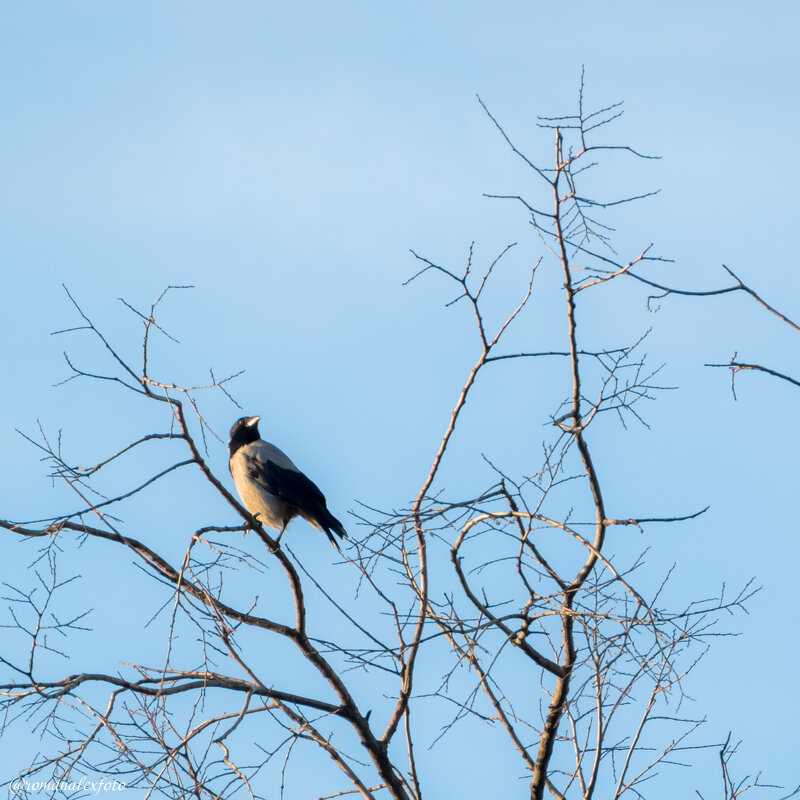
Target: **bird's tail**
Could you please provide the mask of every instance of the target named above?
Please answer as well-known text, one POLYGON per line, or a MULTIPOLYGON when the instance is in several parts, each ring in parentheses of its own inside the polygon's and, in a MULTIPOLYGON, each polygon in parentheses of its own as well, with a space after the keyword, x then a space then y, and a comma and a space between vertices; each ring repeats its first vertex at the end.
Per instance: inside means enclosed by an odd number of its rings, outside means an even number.
POLYGON ((313 519, 307 519, 311 524, 326 533, 332 544, 339 550, 340 546, 333 533, 344 539, 349 537, 341 522, 330 513, 327 508, 322 508, 313 519))

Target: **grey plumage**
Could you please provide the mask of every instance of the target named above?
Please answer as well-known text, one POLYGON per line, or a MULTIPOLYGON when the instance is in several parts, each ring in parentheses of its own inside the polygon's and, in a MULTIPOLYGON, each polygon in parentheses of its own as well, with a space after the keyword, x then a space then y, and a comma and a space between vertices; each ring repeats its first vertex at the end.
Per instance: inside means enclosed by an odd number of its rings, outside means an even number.
POLYGON ((261 439, 258 430, 259 416, 242 418, 236 421, 231 429, 229 444, 229 467, 238 492, 245 507, 263 524, 279 531, 278 542, 291 519, 299 515, 327 535, 330 540, 338 549, 339 545, 332 533, 346 539, 347 534, 343 526, 328 510, 325 497, 317 486, 277 447, 261 439))

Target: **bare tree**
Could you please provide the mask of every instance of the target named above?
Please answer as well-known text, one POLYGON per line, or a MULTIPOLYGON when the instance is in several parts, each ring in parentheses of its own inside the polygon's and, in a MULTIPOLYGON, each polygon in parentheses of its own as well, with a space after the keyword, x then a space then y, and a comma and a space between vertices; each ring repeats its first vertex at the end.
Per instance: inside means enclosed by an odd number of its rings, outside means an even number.
MULTIPOLYGON (((84 780, 116 781, 169 797, 281 797, 300 762, 320 797, 360 796, 420 800, 437 768, 435 743, 443 737, 476 736, 513 754, 519 793, 538 798, 645 797, 660 770, 691 762, 708 744, 695 733, 703 721, 687 709, 681 684, 721 628, 721 615, 741 609, 756 589, 752 583, 707 599, 686 596, 675 608, 662 599, 670 570, 655 582, 643 576, 643 554, 611 552, 606 539, 610 528, 692 524, 706 509, 681 509, 643 517, 628 509, 608 509, 590 430, 601 417, 615 416, 622 425, 643 422, 642 406, 664 388, 642 353, 642 340, 622 344, 594 342, 582 334, 579 309, 600 299, 611 282, 632 279, 661 293, 702 294, 664 286, 646 272, 661 261, 648 243, 621 259, 610 246, 609 210, 648 195, 589 199, 579 187, 610 150, 638 159, 649 158, 630 147, 596 143, 600 131, 622 113, 619 104, 586 113, 581 89, 577 114, 539 120, 553 136, 553 156, 546 167, 520 151, 486 107, 486 114, 538 184, 537 197, 503 196, 524 207, 539 243, 510 305, 502 311, 493 289, 513 286, 512 244, 482 266, 471 245, 463 268, 446 267, 415 253, 420 268, 409 283, 436 278, 455 291, 449 306, 465 308, 471 320, 473 360, 416 497, 386 511, 361 503, 357 530, 341 561, 320 574, 250 515, 208 463, 210 451, 224 444, 199 406, 204 392, 228 392, 232 376, 189 387, 165 379, 150 368, 155 336, 171 337, 158 312, 166 290, 145 313, 125 304, 143 325, 140 362, 136 366, 68 292, 80 322, 63 335, 88 334, 99 347, 98 366, 87 370, 69 355, 70 380, 88 380, 94 391, 123 389, 157 410, 161 428, 137 434, 89 467, 76 466, 89 455, 68 453, 42 429, 32 443, 41 450, 54 478, 73 490, 77 508, 45 518, 0 522, 11 540, 38 543, 29 586, 20 578, 7 580, 9 648, 0 654, 4 735, 33 728, 41 737, 42 749, 29 765, 5 764, 12 796, 33 796, 45 781, 51 796, 69 795, 84 780), (488 465, 494 477, 488 485, 467 479, 455 499, 444 475, 477 385, 513 369, 559 375, 562 402, 551 413, 541 448, 524 443, 526 471, 516 475, 474 452, 467 455, 474 467, 488 465), (88 626, 88 613, 61 600, 74 584, 60 566, 77 549, 112 552, 138 568, 111 602, 132 605, 150 626, 155 646, 133 664, 73 657, 75 637, 88 626), (165 526, 159 515, 134 515, 155 488, 187 470, 200 479, 195 489, 222 499, 229 509, 221 521, 180 533, 181 514, 169 522, 171 541, 189 542, 177 557, 154 531, 165 526), (561 309, 557 350, 516 350, 533 297, 561 309), (560 271, 558 295, 538 297, 539 273, 545 266, 560 271), (110 493, 100 481, 116 468, 128 482, 110 493), (146 477, 131 481, 126 463, 147 464, 146 477), (81 665, 76 671, 64 666, 68 653, 81 665), (342 778, 324 768, 332 761, 342 778)), ((757 776, 737 783, 730 773, 731 745, 720 750, 726 799, 763 785, 757 776)), ((734 275, 737 284, 715 293, 742 291, 767 304, 734 275)), ((752 368, 731 360, 731 370, 752 368)))

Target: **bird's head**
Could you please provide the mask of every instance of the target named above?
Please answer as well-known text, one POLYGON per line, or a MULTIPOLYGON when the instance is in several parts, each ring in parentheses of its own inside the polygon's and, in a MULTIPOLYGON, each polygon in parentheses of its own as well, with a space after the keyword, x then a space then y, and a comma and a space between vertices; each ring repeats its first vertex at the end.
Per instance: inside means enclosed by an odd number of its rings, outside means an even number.
POLYGON ((258 429, 258 423, 261 416, 253 416, 251 417, 242 417, 235 422, 230 431, 229 447, 229 451, 231 455, 241 447, 259 439, 260 435, 258 429))

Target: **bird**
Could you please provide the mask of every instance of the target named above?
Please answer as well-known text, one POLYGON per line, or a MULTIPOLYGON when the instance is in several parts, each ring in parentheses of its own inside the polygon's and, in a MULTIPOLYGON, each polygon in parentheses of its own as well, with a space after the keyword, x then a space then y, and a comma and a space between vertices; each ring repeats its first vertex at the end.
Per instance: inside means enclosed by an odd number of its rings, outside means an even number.
POLYGON ((238 493, 246 509, 263 524, 279 531, 278 544, 290 520, 298 516, 325 533, 336 548, 341 548, 333 534, 346 539, 347 534, 341 522, 334 517, 327 508, 326 500, 320 489, 277 447, 261 439, 258 428, 260 415, 239 418, 230 429, 229 450, 229 468, 238 493))

